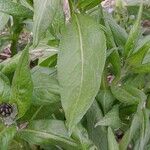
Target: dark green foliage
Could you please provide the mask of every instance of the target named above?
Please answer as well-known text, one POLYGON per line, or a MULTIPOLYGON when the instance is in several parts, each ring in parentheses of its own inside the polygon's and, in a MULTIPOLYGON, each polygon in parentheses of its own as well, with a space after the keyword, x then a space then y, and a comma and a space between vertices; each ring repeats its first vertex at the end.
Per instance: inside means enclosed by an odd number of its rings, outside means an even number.
POLYGON ((142 32, 141 20, 148 18, 149 10, 146 10, 147 4, 136 4, 131 6, 128 2, 125 6, 122 0, 118 0, 116 4, 116 9, 111 16, 101 5, 100 0, 68 0, 69 3, 59 0, 0 0, 0 86, 0 150, 127 150, 129 147, 134 150, 150 150, 150 144, 150 56, 150 36, 145 36, 142 32), (131 19, 131 15, 135 14, 134 19, 131 19), (7 52, 8 48, 11 51, 7 52))

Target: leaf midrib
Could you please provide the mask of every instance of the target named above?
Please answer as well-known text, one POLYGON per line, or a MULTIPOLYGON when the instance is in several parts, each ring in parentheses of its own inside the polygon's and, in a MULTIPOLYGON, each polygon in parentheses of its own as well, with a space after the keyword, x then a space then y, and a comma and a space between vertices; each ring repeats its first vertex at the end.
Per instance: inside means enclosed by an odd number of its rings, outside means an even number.
POLYGON ((73 107, 72 112, 73 113, 70 113, 70 117, 68 117, 72 119, 71 115, 73 116, 74 115, 76 111, 75 112, 76 108, 77 104, 78 104, 81 93, 82 88, 83 84, 83 80, 84 72, 83 74, 84 64, 84 54, 82 37, 81 29, 79 21, 76 15, 75 14, 75 18, 77 26, 78 34, 79 38, 79 42, 81 55, 81 73, 80 84, 79 93, 76 101, 73 107))
POLYGON ((48 138, 59 141, 67 143, 72 146, 77 147, 78 145, 79 144, 75 143, 75 141, 68 139, 65 137, 63 137, 59 135, 59 136, 50 132, 48 132, 48 133, 35 130, 29 129, 25 129, 20 132, 25 132, 30 133, 37 134, 41 137, 43 138, 43 136, 46 138, 48 138))

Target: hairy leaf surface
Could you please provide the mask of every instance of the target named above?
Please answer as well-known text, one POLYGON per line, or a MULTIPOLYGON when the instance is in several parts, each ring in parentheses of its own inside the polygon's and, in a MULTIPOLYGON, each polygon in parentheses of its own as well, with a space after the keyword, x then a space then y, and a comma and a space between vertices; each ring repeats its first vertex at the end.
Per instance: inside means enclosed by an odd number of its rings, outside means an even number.
POLYGON ((21 138, 22 138, 29 142, 29 143, 41 145, 51 145, 51 144, 55 145, 55 144, 64 148, 67 150, 72 150, 76 149, 78 150, 78 146, 80 146, 71 138, 70 138, 67 132, 67 130, 63 121, 55 120, 36 120, 38 121, 33 121, 27 129, 24 129, 20 131, 20 134, 21 138))
POLYGON ((60 48, 61 50, 58 57, 58 77, 60 85, 60 89, 62 105, 64 109, 67 120, 67 124, 70 131, 74 128, 76 124, 80 121, 94 100, 100 86, 101 78, 105 62, 106 54, 106 44, 105 37, 103 33, 100 29, 98 24, 89 17, 81 15, 75 15, 71 23, 67 25, 63 32, 63 36, 60 43, 60 48))
POLYGON ((27 17, 32 18, 33 12, 29 9, 25 7, 24 6, 17 3, 15 3, 9 0, 0 0, 0 12, 2 12, 13 16, 22 17, 27 17))
POLYGON ((27 110, 28 109, 29 109, 31 102, 33 88, 31 76, 29 66, 29 51, 28 47, 26 47, 21 56, 19 60, 19 62, 16 68, 16 70, 13 79, 12 84, 11 101, 12 102, 17 104, 18 106, 19 116, 18 116, 19 118, 23 116, 27 110))
POLYGON ((44 34, 49 26, 50 26, 53 21, 58 10, 59 8, 60 10, 61 1, 59 0, 43 0, 41 5, 41 0, 34 0, 34 14, 33 21, 34 21, 33 28, 33 43, 36 47, 39 41, 44 35, 44 34))

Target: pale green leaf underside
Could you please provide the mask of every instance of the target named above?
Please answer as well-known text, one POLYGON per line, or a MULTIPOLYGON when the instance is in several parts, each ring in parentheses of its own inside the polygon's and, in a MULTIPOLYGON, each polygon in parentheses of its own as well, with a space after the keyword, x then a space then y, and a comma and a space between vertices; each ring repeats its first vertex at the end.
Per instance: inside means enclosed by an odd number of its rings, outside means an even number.
POLYGON ((60 89, 62 105, 64 109, 67 120, 67 124, 70 132, 74 126, 81 120, 83 116, 91 105, 98 91, 100 85, 101 77, 105 62, 106 54, 106 43, 104 35, 102 31, 100 30, 99 25, 90 18, 82 15, 75 15, 71 23, 65 28, 63 32, 63 36, 60 43, 60 52, 58 58, 58 77, 60 85, 60 89))
POLYGON ((67 130, 63 121, 55 120, 37 120, 32 122, 31 123, 26 130, 24 129, 20 131, 20 137, 24 139, 30 143, 34 144, 43 145, 57 145, 62 147, 66 149, 67 150, 77 150, 79 149, 78 146, 80 147, 72 138, 68 136, 67 130))
POLYGON ((56 9, 59 9, 60 1, 61 0, 43 0, 41 5, 41 0, 34 0, 34 13, 33 22, 34 20, 33 29, 33 43, 36 47, 40 39, 42 39, 42 38, 48 27, 49 27, 53 20, 57 11, 59 11, 56 9))
POLYGON ((9 17, 9 15, 2 13, 0 13, 0 30, 4 30, 3 29, 8 21, 9 17))

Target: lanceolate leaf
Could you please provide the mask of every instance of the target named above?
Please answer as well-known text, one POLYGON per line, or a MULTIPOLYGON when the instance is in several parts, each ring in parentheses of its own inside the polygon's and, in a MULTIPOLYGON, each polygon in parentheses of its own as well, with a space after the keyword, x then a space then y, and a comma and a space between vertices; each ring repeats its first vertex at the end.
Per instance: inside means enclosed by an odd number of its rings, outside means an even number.
POLYGON ((138 112, 134 115, 131 125, 131 126, 129 130, 127 130, 119 144, 119 149, 122 150, 126 150, 128 146, 128 145, 133 138, 140 126, 141 116, 141 112, 142 111, 138 112))
POLYGON ((143 73, 141 74, 145 73, 149 73, 150 71, 150 63, 145 63, 147 64, 142 64, 135 67, 131 68, 131 71, 135 73, 140 73, 138 74, 143 73))
POLYGON ((108 131, 108 140, 109 150, 119 150, 119 146, 115 138, 115 136, 111 128, 109 126, 108 131))
POLYGON ((119 128, 120 126, 121 121, 119 117, 119 106, 117 106, 119 105, 115 106, 101 119, 96 123, 95 127, 100 126, 111 126, 113 128, 119 128))
POLYGON ((105 128, 106 127, 99 126, 95 127, 95 125, 99 120, 103 118, 103 115, 101 110, 98 104, 95 100, 90 108, 87 112, 86 116, 87 120, 87 130, 90 138, 96 146, 97 146, 98 150, 108 150, 107 133, 106 135, 107 131, 105 128))
POLYGON ((20 3, 27 8, 28 8, 33 11, 33 7, 26 1, 28 0, 20 0, 20 3))
POLYGON ((115 21, 110 15, 111 14, 106 13, 108 14, 105 14, 105 18, 107 21, 111 30, 112 34, 114 38, 114 40, 117 46, 122 46, 123 48, 125 44, 127 39, 128 34, 127 33, 122 27, 118 25, 115 21))
POLYGON ((121 70, 121 62, 118 51, 116 50, 110 55, 109 60, 113 67, 113 72, 116 76, 116 77, 120 76, 121 70))
MULTIPOLYGON (((142 17, 145 21, 146 19, 149 20, 150 18, 150 14, 149 16, 150 12, 150 5, 148 3, 150 2, 146 0, 145 1, 146 4, 147 1, 147 5, 145 4, 144 8, 143 11, 142 17)), ((139 8, 139 6, 135 4, 130 4, 132 5, 127 6, 128 11, 130 15, 137 15, 139 8)), ((138 2, 136 0, 134 1, 138 2)), ((131 1, 132 3, 132 0, 131 1)), ((140 4, 140 1, 139 2, 140 4)))
POLYGON ((3 29, 8 21, 9 17, 9 15, 2 13, 0 13, 0 31, 3 29))
POLYGON ((7 102, 9 100, 10 92, 10 85, 9 80, 5 75, 0 72, 0 102, 7 102))
MULTIPOLYGON (((107 30, 105 32, 106 37, 107 41, 107 47, 110 49, 114 48, 115 49, 110 55, 108 58, 113 67, 113 72, 116 76, 120 76, 121 70, 121 59, 120 59, 118 51, 114 40, 115 36, 114 34, 113 36, 113 32, 115 33, 119 32, 119 29, 118 31, 115 27, 115 30, 113 29, 111 29, 109 21, 107 20, 110 20, 106 17, 109 15, 104 13, 105 25, 107 30), (117 32, 116 31, 117 30, 117 32)), ((119 36, 124 34, 121 33, 118 33, 117 37, 117 39, 119 34, 119 36)), ((117 25, 113 25, 114 27, 117 25)), ((121 41, 120 39, 119 41, 121 41)))
POLYGON ((29 66, 29 52, 28 47, 26 47, 23 52, 19 60, 19 62, 16 68, 16 70, 13 79, 12 84, 11 101, 12 103, 16 103, 18 108, 19 113, 18 116, 19 118, 23 116, 25 113, 27 109, 29 109, 31 103, 32 93, 33 87, 31 77, 29 66))
POLYGON ((67 132, 67 130, 63 121, 53 120, 36 120, 38 121, 33 121, 28 127, 27 129, 20 130, 19 134, 21 138, 22 138, 32 144, 45 145, 57 145, 67 150, 79 150, 80 145, 79 145, 71 138, 69 136, 67 132))
MULTIPOLYGON (((41 72, 43 71, 39 69, 39 70, 32 71, 32 78, 34 87, 33 90, 33 95, 32 100, 34 105, 45 105, 54 103, 60 101, 59 91, 59 87, 57 79, 54 76, 50 75, 47 73, 41 72)), ((48 67, 49 72, 51 70, 51 71, 54 69, 49 69, 48 67)), ((50 73, 53 74, 54 74, 54 72, 50 73)), ((44 67, 43 68, 44 70, 44 67)))
POLYGON ((134 49, 137 41, 138 41, 140 30, 140 24, 143 8, 143 3, 142 3, 139 10, 138 17, 129 34, 129 36, 125 45, 124 56, 126 59, 133 51, 133 47, 134 49))
POLYGON ((15 55, 11 58, 9 59, 7 59, 0 64, 2 68, 1 72, 6 75, 8 76, 13 73, 14 73, 14 72, 19 61, 19 59, 21 55, 21 53, 19 53, 15 55))
POLYGON ((143 47, 146 43, 150 42, 150 35, 148 35, 143 37, 138 41, 135 51, 136 52, 143 47))
POLYGON ((118 87, 120 86, 111 86, 111 89, 112 93, 116 99, 123 103, 128 104, 138 104, 139 103, 141 99, 132 93, 131 92, 131 91, 126 90, 128 89, 126 85, 126 89, 124 86, 118 87))
POLYGON ((95 147, 91 141, 90 140, 88 136, 88 134, 85 128, 80 124, 78 124, 73 132, 72 137, 78 141, 79 141, 83 150, 90 149, 91 150, 95 150, 94 147, 95 147))
POLYGON ((11 142, 11 141, 14 137, 16 133, 16 127, 3 127, 3 128, 0 132, 0 150, 7 150, 9 145, 11 142))
POLYGON ((77 6, 79 9, 84 10, 88 10, 98 5, 99 3, 100 5, 101 0, 91 0, 93 1, 89 0, 80 0, 79 2, 78 0, 77 6))
POLYGON ((53 21, 53 19, 54 19, 57 12, 58 11, 60 11, 57 9, 60 9, 61 1, 62 0, 43 0, 42 2, 42 6, 41 4, 41 0, 34 0, 34 14, 33 21, 34 21, 33 28, 33 43, 36 47, 39 41, 44 35, 44 34, 49 26, 50 26, 53 21))
POLYGON ((146 54, 150 48, 150 41, 146 43, 138 50, 138 51, 130 56, 127 61, 128 61, 129 65, 133 66, 140 65, 141 65, 144 58, 146 54))
POLYGON ((141 134, 140 138, 139 142, 140 140, 139 145, 139 150, 145 150, 146 146, 147 145, 150 138, 150 124, 149 117, 150 113, 148 109, 144 109, 142 113, 142 121, 141 134))
POLYGON ((100 29, 98 24, 93 20, 89 17, 81 15, 74 15, 72 22, 65 28, 63 32, 63 36, 60 43, 60 48, 61 50, 58 57, 58 77, 60 85, 60 89, 62 105, 64 109, 67 121, 67 125, 69 128, 70 132, 75 126, 82 118, 94 100, 100 86, 101 77, 103 70, 105 62, 106 52, 106 44, 105 37, 103 33, 100 29))
POLYGON ((24 17, 27 18, 27 17, 32 18, 33 12, 29 9, 25 7, 24 6, 17 3, 15 3, 9 0, 0 0, 0 12, 1 12, 11 15, 20 17, 24 17))
POLYGON ((115 99, 109 90, 101 90, 97 96, 97 99, 98 101, 102 106, 104 113, 105 114, 109 111, 112 106, 113 103, 115 99))

